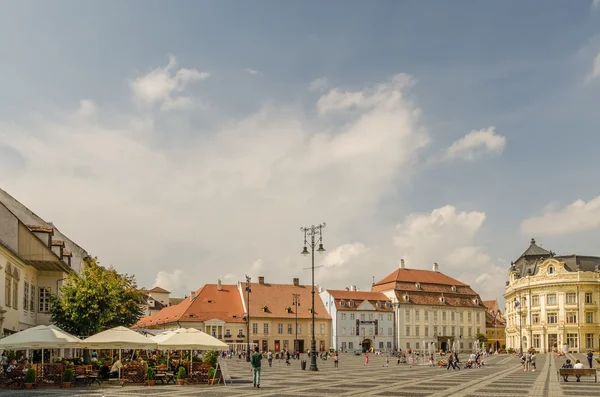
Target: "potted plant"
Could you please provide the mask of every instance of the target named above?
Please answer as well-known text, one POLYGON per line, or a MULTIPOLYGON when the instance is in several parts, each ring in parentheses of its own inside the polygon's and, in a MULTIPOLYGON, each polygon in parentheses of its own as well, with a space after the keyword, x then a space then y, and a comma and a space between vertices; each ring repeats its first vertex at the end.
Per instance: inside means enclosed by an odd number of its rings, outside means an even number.
POLYGON ((185 380, 187 376, 187 372, 185 368, 186 367, 179 367, 179 369, 177 375, 177 381, 178 385, 184 385, 185 380))
POLYGON ((155 384, 155 378, 156 374, 154 368, 152 367, 148 367, 146 371, 147 382, 149 386, 154 386, 155 384))
POLYGON ((35 384, 36 374, 35 369, 31 368, 29 369, 28 369, 23 379, 25 386, 26 389, 32 389, 34 382, 35 384))
POLYGON ((210 367, 208 372, 208 376, 209 384, 214 384, 215 380, 214 378, 215 374, 216 371, 214 367, 210 367))
POLYGON ((74 373, 72 369, 68 368, 63 373, 63 388, 70 388, 72 382, 74 378, 74 373))

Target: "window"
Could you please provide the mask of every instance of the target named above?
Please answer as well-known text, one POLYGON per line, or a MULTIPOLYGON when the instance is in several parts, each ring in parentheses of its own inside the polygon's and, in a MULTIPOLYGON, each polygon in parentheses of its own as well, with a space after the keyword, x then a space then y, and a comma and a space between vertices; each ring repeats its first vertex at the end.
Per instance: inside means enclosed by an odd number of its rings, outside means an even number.
POLYGON ((410 342, 407 342, 406 345, 406 349, 410 349, 411 347, 410 342))
POLYGON ((546 304, 549 305, 557 305, 556 294, 548 294, 546 297, 546 304))
POLYGON ((410 313, 409 309, 406 309, 405 312, 405 317, 406 321, 410 321, 410 313))
POLYGON ((342 329, 342 335, 346 335, 346 329, 344 326, 342 329))
POLYGON ((418 337, 420 336, 420 326, 416 325, 418 326, 415 326, 415 336, 418 337))
POLYGON ((429 313, 426 309, 424 312, 424 317, 425 321, 429 321, 429 313))
POLYGON ((557 313, 548 313, 547 316, 547 323, 550 324, 556 324, 557 322, 557 313))
POLYGON ((227 337, 231 337, 231 329, 225 329, 225 334, 227 337))
POLYGON ((297 326, 297 332, 298 334, 302 334, 302 326, 303 325, 299 324, 297 326))
POLYGON ((349 342, 348 345, 348 347, 351 351, 353 348, 353 342, 349 342))
POLYGON ((49 308, 51 292, 49 287, 39 287, 39 306, 38 304, 39 310, 37 310, 41 313, 46 313, 49 311, 50 307, 49 308))
POLYGON ((382 349, 384 348, 384 342, 379 342, 379 348, 382 349))
POLYGON ((459 336, 463 336, 465 335, 464 331, 464 327, 460 327, 460 332, 459 336))
POLYGON ((467 314, 467 319, 470 324, 472 321, 472 314, 473 313, 469 312, 467 314))
POLYGON ((472 327, 468 327, 468 336, 471 337, 472 337, 472 327))
POLYGON ((578 323, 577 322, 577 313, 575 312, 567 312, 567 323, 572 324, 578 323))
POLYGON ((388 336, 392 336, 393 334, 393 328, 389 327, 388 330, 388 336))
POLYGON ((576 304, 576 293, 567 293, 566 296, 566 303, 569 304, 576 304))
POLYGON ((355 313, 351 313, 350 316, 350 320, 355 320, 355 313))
POLYGON ((243 328, 239 328, 238 331, 238 337, 240 337, 244 335, 244 330, 243 328))
POLYGON ((433 319, 435 323, 438 319, 438 313, 436 309, 434 312, 433 310, 433 319))
POLYGON ((253 334, 257 334, 258 332, 258 323, 253 323, 252 326, 252 330, 253 334))
POLYGON ((464 320, 464 316, 463 314, 465 313, 461 312, 460 311, 459 317, 459 321, 462 323, 464 320))
POLYGON ((31 312, 35 312, 36 293, 36 286, 32 284, 31 283, 30 290, 30 310, 31 312))
POLYGON ((434 336, 437 337, 438 335, 438 327, 436 326, 434 326, 433 329, 434 336))
POLYGON ((354 302, 352 301, 350 301, 349 304, 350 307, 354 307, 354 302))
POLYGON ((355 327, 351 327, 350 330, 350 335, 354 336, 355 334, 355 327))
POLYGON ((320 333, 321 335, 325 335, 326 333, 326 329, 325 324, 320 324, 320 333))
POLYGON ((442 311, 442 321, 444 321, 445 323, 446 319, 446 312, 444 311, 442 311))
POLYGON ((347 343, 346 342, 342 342, 342 350, 344 350, 345 352, 347 345, 347 343))
POLYGON ((410 326, 406 326, 405 333, 406 336, 410 336, 410 326))
POLYGON ((424 328, 424 336, 427 337, 429 336, 429 328, 430 327, 426 326, 424 328))
POLYGON ((18 280, 13 278, 13 307, 14 309, 18 309, 18 280))
POLYGON ((5 302, 6 306, 10 307, 11 306, 12 288, 12 281, 10 277, 6 277, 5 280, 5 302))
POLYGON ((588 293, 590 292, 586 293, 585 294, 585 303, 588 304, 592 304, 593 302, 593 293, 588 293))
POLYGON ((340 306, 345 306, 345 301, 341 301, 340 304, 340 306))
POLYGON ((479 327, 477 327, 476 331, 476 335, 479 334, 481 334, 481 328, 479 327))
POLYGON ((341 319, 344 320, 346 320, 346 313, 342 313, 341 315, 341 319))
POLYGON ((594 313, 592 312, 586 312, 586 323, 590 324, 594 322, 594 313))
POLYGON ((364 313, 360 315, 360 318, 363 322, 365 319, 365 314, 364 313))
POLYGON ((416 342, 416 346, 415 347, 417 350, 420 349, 420 343, 418 342, 416 342))
POLYGON ((268 323, 264 323, 263 326, 263 332, 264 334, 268 334, 269 332, 269 325, 268 323))
POLYGON ((293 334, 293 326, 292 324, 288 324, 287 328, 288 330, 288 334, 293 334))
POLYGON ((473 344, 471 341, 469 344, 469 349, 472 349, 473 345, 473 344))
POLYGON ((451 321, 454 322, 455 320, 455 312, 451 312, 451 321))
POLYGON ((455 334, 455 328, 457 327, 452 326, 451 329, 451 335, 454 336, 455 334))
POLYGON ((392 343, 391 342, 387 342, 387 349, 391 349, 392 347, 392 343))
POLYGON ((447 328, 445 325, 442 329, 442 335, 445 335, 443 336, 447 335, 447 328))
POLYGON ((369 313, 369 320, 372 321, 373 319, 373 314, 371 313, 369 313))
POLYGON ((388 314, 388 321, 392 321, 393 319, 393 315, 392 314, 388 314))
POLYGON ((283 332, 283 325, 284 324, 280 323, 278 325, 278 334, 282 334, 283 332))
POLYGON ((594 334, 592 333, 587 333, 586 335, 585 333, 586 341, 586 348, 591 349, 595 348, 594 347, 594 334))
POLYGON ((26 280, 24 283, 24 296, 23 307, 24 311, 28 311, 29 309, 29 284, 26 280))
POLYGON ((539 324, 540 322, 540 314, 538 313, 533 313, 532 316, 532 323, 535 324, 539 324))
POLYGON ((379 333, 377 335, 383 336, 384 334, 384 328, 382 327, 380 328, 379 329, 379 333))
POLYGON ((415 311, 415 321, 420 321, 420 310, 418 309, 416 310, 415 311))
POLYGON ((567 344, 570 349, 572 348, 576 348, 578 343, 577 336, 577 334, 573 333, 571 334, 567 334, 567 344))
POLYGON ((547 271, 549 275, 550 274, 554 274, 554 270, 555 270, 553 266, 551 266, 553 265, 549 266, 547 271))
POLYGON ((374 332, 373 328, 369 327, 369 336, 373 336, 374 332))
POLYGON ((462 342, 460 342, 460 349, 463 349, 464 347, 464 343, 462 342))
POLYGON ((477 312, 476 315, 476 322, 479 323, 481 319, 480 315, 482 314, 479 312, 477 312))
POLYGON ((382 321, 383 321, 383 314, 379 314, 379 320, 382 321))
POLYGON ((539 306, 540 304, 539 295, 533 295, 531 299, 531 305, 534 306, 539 306))

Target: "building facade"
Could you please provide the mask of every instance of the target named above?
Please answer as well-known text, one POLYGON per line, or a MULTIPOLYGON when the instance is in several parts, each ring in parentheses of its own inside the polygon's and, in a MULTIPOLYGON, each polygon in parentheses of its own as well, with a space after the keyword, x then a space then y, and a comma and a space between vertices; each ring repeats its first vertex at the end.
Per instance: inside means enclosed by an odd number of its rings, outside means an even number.
POLYGON ((532 347, 541 352, 561 350, 575 352, 599 348, 600 342, 600 257, 576 255, 557 256, 553 252, 540 248, 532 238, 529 248, 512 264, 508 273, 509 279, 506 283, 506 328, 507 348, 518 350, 526 350, 532 347))
POLYGON ((423 350, 433 341, 437 349, 450 350, 454 345, 454 341, 459 351, 471 351, 477 338, 477 334, 484 333, 486 328, 485 317, 486 309, 479 296, 471 287, 440 272, 437 264, 433 265, 432 271, 407 268, 403 259, 398 269, 380 281, 373 284, 372 291, 384 293, 391 301, 395 310, 396 332, 396 346, 400 349, 410 349, 423 350))
POLYGON ((332 319, 332 334, 331 345, 335 350, 346 351, 386 351, 391 352, 395 347, 395 313, 390 299, 381 292, 357 291, 355 285, 346 290, 323 290, 320 295, 325 307, 332 319))
POLYGON ((487 309, 486 316, 486 328, 487 350, 495 352, 506 348, 506 336, 505 332, 506 324, 497 300, 483 301, 487 309))

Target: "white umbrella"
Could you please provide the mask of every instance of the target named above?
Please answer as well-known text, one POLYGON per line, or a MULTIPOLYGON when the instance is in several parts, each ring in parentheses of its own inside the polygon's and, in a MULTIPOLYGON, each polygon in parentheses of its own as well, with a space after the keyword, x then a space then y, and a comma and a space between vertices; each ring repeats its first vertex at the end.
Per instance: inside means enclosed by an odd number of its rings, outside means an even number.
POLYGON ((158 335, 152 339, 157 343, 159 349, 182 350, 225 350, 229 348, 227 344, 203 332, 193 328, 183 328, 159 335, 158 335))
POLYGON ((156 348, 157 343, 153 340, 137 332, 121 326, 120 326, 95 334, 80 342, 82 346, 91 349, 109 349, 113 348, 124 349, 152 349, 156 348))
POLYGON ((70 347, 78 347, 81 342, 81 340, 53 325, 42 325, 24 330, 0 339, 0 349, 46 349, 70 347))

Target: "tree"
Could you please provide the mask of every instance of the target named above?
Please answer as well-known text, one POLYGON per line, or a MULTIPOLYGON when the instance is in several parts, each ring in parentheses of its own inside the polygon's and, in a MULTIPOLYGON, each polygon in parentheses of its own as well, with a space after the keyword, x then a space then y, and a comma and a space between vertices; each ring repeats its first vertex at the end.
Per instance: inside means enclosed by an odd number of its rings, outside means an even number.
POLYGON ((481 343, 485 343, 488 340, 485 334, 479 333, 476 335, 476 339, 481 343))
POLYGON ((134 276, 118 274, 113 268, 106 268, 99 265, 96 258, 93 258, 80 275, 74 273, 70 274, 65 283, 60 289, 60 294, 51 296, 51 303, 50 316, 52 322, 66 331, 78 336, 87 336, 118 326, 128 327, 136 323, 143 315, 142 305, 144 292, 137 288, 134 276))

